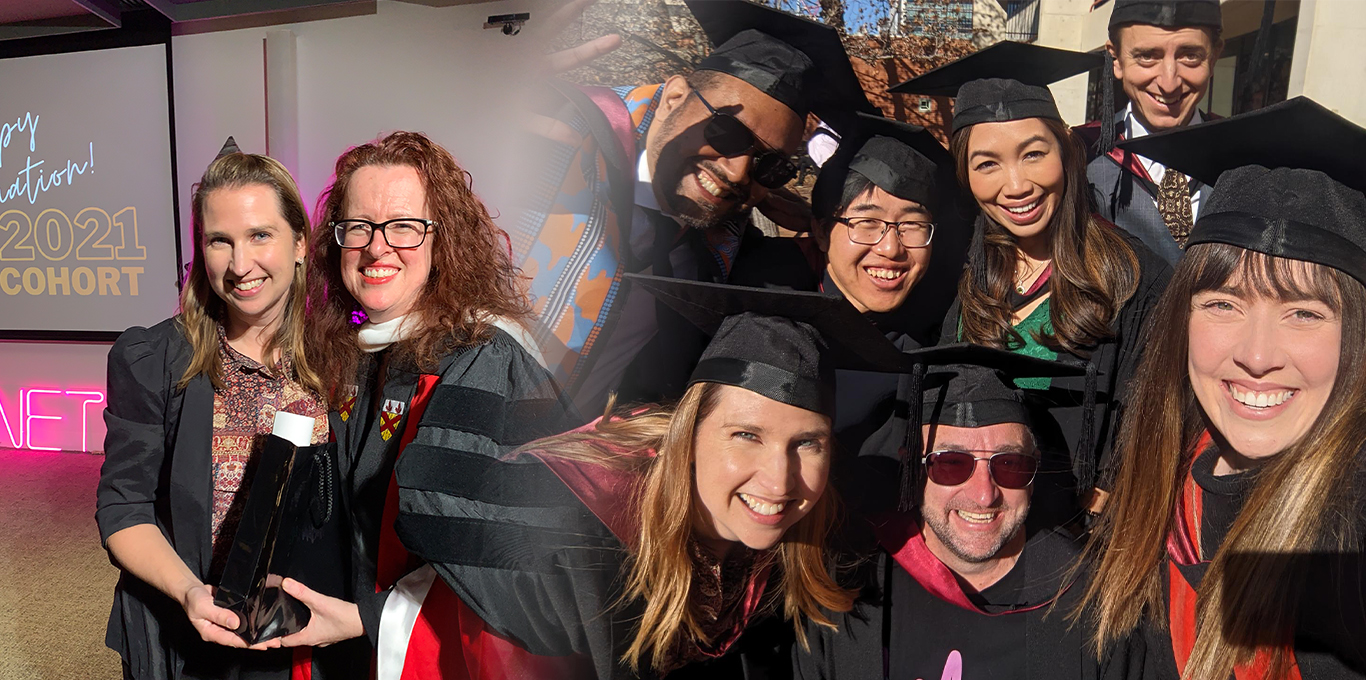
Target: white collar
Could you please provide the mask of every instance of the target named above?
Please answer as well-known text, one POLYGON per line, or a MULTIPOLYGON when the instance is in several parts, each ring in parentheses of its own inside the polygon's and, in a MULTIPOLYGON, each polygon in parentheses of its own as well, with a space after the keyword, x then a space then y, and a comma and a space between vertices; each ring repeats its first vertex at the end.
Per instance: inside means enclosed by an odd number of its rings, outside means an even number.
MULTIPOLYGON (((405 324, 408 314, 382 323, 364 322, 358 331, 358 345, 363 352, 374 353, 384 350, 394 343, 407 339, 416 329, 416 324, 405 324)), ((500 316, 481 314, 485 321, 507 333, 543 368, 548 367, 545 358, 533 336, 521 324, 500 316)))
POLYGON ((384 350, 394 343, 406 339, 414 329, 414 324, 404 325, 409 315, 403 315, 382 323, 373 323, 369 321, 364 322, 358 331, 358 345, 363 352, 374 353, 384 350))
MULTIPOLYGON (((1139 116, 1134 113, 1132 103, 1126 105, 1125 114, 1125 119, 1127 124, 1126 134, 1125 138, 1130 140, 1139 138, 1150 134, 1150 132, 1141 120, 1139 116)), ((1203 115, 1197 107, 1188 125, 1196 125, 1204 122, 1203 115)))
POLYGON ((661 210, 653 188, 652 177, 647 160, 646 152, 643 148, 638 155, 636 185, 635 183, 634 200, 635 204, 643 208, 654 210, 661 210))

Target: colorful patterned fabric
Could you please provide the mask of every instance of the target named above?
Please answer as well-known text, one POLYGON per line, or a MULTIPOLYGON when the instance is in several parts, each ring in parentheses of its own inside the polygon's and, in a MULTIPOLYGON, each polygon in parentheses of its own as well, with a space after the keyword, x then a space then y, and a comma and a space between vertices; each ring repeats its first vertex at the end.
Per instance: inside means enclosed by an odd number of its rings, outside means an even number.
POLYGON ((252 456, 259 450, 265 435, 272 431, 276 412, 281 410, 315 418, 311 443, 318 444, 328 440, 327 406, 320 398, 290 378, 293 366, 288 356, 269 368, 243 355, 228 345, 224 331, 220 325, 219 336, 224 389, 215 389, 212 440, 212 483, 213 493, 211 523, 213 554, 211 573, 219 573, 226 559, 250 484, 248 473, 252 456))
MULTIPOLYGON (((617 215, 611 204, 606 162, 584 112, 575 110, 563 121, 583 138, 577 147, 552 142, 543 177, 533 188, 530 204, 511 233, 514 258, 531 282, 530 291, 537 320, 536 340, 545 352, 553 375, 566 390, 572 390, 582 375, 581 359, 590 353, 618 296, 626 264, 629 235, 622 227, 630 223, 630 217, 617 215)), ((662 84, 613 90, 622 98, 636 128, 637 147, 641 145, 662 91, 662 84)))

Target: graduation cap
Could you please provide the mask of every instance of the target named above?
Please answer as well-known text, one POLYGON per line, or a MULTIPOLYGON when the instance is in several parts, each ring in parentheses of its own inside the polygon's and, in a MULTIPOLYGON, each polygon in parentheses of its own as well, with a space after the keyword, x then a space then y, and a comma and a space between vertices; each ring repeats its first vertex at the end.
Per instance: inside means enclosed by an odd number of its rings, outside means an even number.
POLYGON ((971 125, 986 122, 1003 122, 1031 118, 1046 118, 1063 121, 1047 85, 1100 66, 1104 61, 1099 54, 1064 50, 1023 43, 1004 41, 892 87, 888 92, 955 97, 952 128, 954 132, 971 125))
POLYGON ((1031 409, 1023 390, 1014 385, 1014 379, 1067 377, 1087 374, 1086 367, 1057 362, 1005 350, 967 343, 956 343, 906 352, 906 357, 916 365, 912 373, 906 451, 903 461, 901 499, 902 510, 910 509, 916 485, 916 466, 912 464, 923 447, 920 429, 925 423, 964 428, 976 428, 1005 423, 1031 424, 1031 409))
POLYGON ((817 293, 743 287, 642 275, 626 274, 631 284, 642 288, 712 337, 688 382, 715 382, 742 387, 783 403, 826 414, 834 413, 834 369, 897 372, 909 366, 903 354, 846 300, 817 293))
POLYGON ((857 131, 841 140, 840 148, 833 157, 822 166, 812 193, 812 210, 819 216, 832 216, 839 203, 849 171, 859 172, 884 191, 897 197, 919 203, 933 214, 938 214, 943 180, 949 176, 954 165, 953 157, 925 127, 860 113, 857 131))
POLYGON ((843 135, 854 126, 854 111, 877 112, 868 101, 835 29, 815 21, 744 0, 687 0, 687 5, 714 47, 710 55, 701 61, 696 69, 722 72, 743 80, 803 116, 810 111, 843 135))
POLYGON ((1214 186, 1187 241, 1187 247, 1200 243, 1226 243, 1269 255, 1307 261, 1332 267, 1366 283, 1366 130, 1305 97, 1296 98, 1238 116, 1165 131, 1121 143, 1119 147, 1154 160, 1214 186))
POLYGON ((1126 24, 1141 24, 1157 26, 1165 28, 1210 27, 1222 30, 1222 18, 1219 0, 1115 0, 1108 26, 1109 31, 1126 24))
POLYGON ((215 160, 231 154, 238 154, 242 152, 235 141, 234 137, 229 136, 216 156, 215 160))

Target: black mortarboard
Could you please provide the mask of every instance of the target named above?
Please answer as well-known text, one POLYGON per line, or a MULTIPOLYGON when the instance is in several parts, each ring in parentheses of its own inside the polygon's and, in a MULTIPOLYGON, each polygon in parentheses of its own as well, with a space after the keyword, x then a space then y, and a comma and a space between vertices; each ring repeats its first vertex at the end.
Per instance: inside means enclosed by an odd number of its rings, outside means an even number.
POLYGON ((1227 243, 1270 255, 1317 263, 1336 268, 1366 284, 1366 171, 1366 131, 1306 97, 1299 97, 1258 110, 1223 119, 1154 134, 1120 144, 1125 150, 1149 158, 1214 186, 1186 244, 1227 243))
POLYGON ((1103 64, 1100 54, 1071 51, 1009 41, 1004 41, 892 87, 888 92, 955 97, 952 131, 983 122, 1003 122, 1031 118, 1046 118, 1063 121, 1047 84, 1088 71, 1103 64))
POLYGON ((1032 424, 1031 409, 1023 391, 1015 386, 1013 380, 1022 378, 1079 376, 1086 373, 1086 367, 1047 360, 1006 350, 967 343, 957 343, 908 351, 905 357, 917 365, 912 372, 907 439, 902 481, 902 505, 905 509, 914 497, 915 471, 910 461, 916 459, 923 447, 920 430, 925 423, 967 428, 975 428, 1004 423, 1032 424))
POLYGON ((1110 30, 1126 24, 1143 24, 1169 28, 1199 27, 1204 26, 1222 29, 1222 18, 1219 0, 1115 0, 1108 26, 1110 30))
POLYGON ((235 140, 232 136, 229 136, 214 159, 216 160, 224 156, 238 153, 242 153, 235 140))
POLYGON ((954 165, 952 156, 933 135, 921 126, 860 113, 856 132, 843 138, 835 155, 822 166, 812 193, 813 212, 820 217, 832 216, 839 203, 849 171, 859 172, 884 191, 901 198, 919 203, 933 214, 938 214, 943 180, 948 177, 954 165))
POLYGON ((713 45, 713 50, 696 69, 718 71, 741 79, 802 115, 813 113, 843 135, 853 127, 854 111, 875 112, 875 108, 869 103, 835 29, 815 21, 744 0, 687 0, 687 5, 713 45))
POLYGON ((740 386, 780 402, 822 413, 833 414, 834 369, 895 372, 908 365, 902 353, 846 300, 821 294, 777 289, 763 289, 630 274, 626 278, 665 304, 713 338, 690 377, 689 384, 705 381, 740 386))

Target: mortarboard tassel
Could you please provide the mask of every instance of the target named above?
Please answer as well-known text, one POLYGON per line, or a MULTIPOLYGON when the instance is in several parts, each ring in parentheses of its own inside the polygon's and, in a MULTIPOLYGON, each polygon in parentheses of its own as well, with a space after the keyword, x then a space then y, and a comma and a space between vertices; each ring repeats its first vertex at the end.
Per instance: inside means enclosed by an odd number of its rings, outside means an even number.
POLYGON ((1093 458, 1096 448, 1091 442, 1095 427, 1095 413, 1098 371, 1094 359, 1087 361, 1086 368, 1082 426, 1074 455, 1078 481, 1078 493, 1084 496, 1096 485, 1096 466, 1093 458))
POLYGON ((908 377, 908 397, 909 411, 907 415, 908 425, 905 441, 901 456, 901 484, 898 510, 903 512, 915 510, 914 496, 918 477, 918 463, 924 448, 921 434, 923 399, 923 383, 926 367, 924 361, 917 361, 908 377))
POLYGON ((232 136, 229 136, 214 159, 216 160, 224 156, 232 154, 238 154, 242 152, 232 136))
POLYGON ((1097 156, 1107 155, 1114 147, 1117 137, 1116 133, 1114 96, 1113 56, 1107 48, 1104 55, 1104 62, 1101 75, 1101 95, 1102 101, 1100 114, 1101 118, 1100 134, 1096 144, 1095 151, 1097 156))

